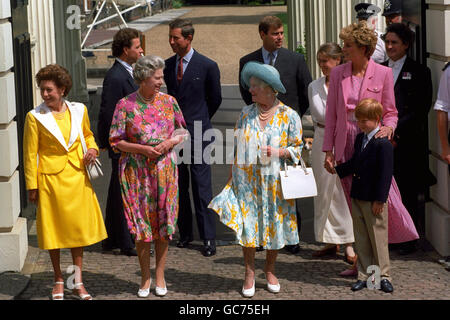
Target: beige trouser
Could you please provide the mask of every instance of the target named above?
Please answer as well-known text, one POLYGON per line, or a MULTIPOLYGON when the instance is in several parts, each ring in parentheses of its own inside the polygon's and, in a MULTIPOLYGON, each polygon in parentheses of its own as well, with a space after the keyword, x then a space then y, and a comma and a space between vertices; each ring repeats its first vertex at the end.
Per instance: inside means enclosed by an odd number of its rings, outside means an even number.
POLYGON ((355 248, 358 255, 357 268, 358 266, 358 280, 367 281, 368 277, 367 268, 372 265, 380 267, 380 279, 390 279, 389 273, 390 265, 388 245, 388 217, 387 204, 384 205, 383 211, 380 215, 376 216, 372 213, 372 202, 358 200, 352 198, 352 215, 355 240, 355 248))

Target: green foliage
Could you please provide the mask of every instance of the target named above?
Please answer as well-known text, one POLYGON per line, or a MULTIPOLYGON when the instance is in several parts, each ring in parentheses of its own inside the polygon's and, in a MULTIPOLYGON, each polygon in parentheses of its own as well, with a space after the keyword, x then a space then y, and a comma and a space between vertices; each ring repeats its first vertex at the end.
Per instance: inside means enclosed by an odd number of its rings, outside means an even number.
POLYGON ((184 6, 184 1, 182 0, 173 0, 172 6, 175 10, 176 9, 180 8, 184 6))
POLYGON ((307 56, 307 52, 306 48, 302 45, 301 44, 299 45, 298 46, 295 51, 304 55, 306 61, 307 56))

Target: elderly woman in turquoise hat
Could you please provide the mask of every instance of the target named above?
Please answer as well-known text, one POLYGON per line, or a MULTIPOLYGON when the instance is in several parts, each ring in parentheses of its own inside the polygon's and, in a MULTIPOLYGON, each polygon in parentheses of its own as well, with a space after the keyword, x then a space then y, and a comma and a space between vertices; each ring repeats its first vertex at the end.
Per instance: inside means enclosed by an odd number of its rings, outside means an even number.
POLYGON ((265 273, 268 291, 275 293, 280 292, 280 284, 275 274, 275 266, 278 250, 287 245, 294 245, 299 243, 296 217, 295 200, 283 200, 279 172, 285 161, 290 164, 299 162, 303 145, 301 120, 297 112, 285 105, 277 99, 277 92, 285 93, 285 89, 280 79, 278 71, 272 66, 251 61, 247 63, 242 70, 241 79, 243 86, 250 89, 253 104, 244 107, 235 126, 235 136, 237 140, 234 160, 229 181, 221 193, 214 198, 209 205, 219 216, 221 222, 236 232, 236 236, 243 249, 245 268, 245 278, 242 290, 243 297, 252 297, 255 293, 255 267, 254 260, 256 248, 262 246, 266 251, 265 273))

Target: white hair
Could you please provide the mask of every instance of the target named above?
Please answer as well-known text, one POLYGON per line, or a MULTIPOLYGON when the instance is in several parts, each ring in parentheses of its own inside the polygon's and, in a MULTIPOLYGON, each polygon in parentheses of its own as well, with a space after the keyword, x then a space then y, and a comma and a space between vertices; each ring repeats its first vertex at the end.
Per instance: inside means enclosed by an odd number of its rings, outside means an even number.
POLYGON ((139 84, 149 77, 153 76, 156 70, 165 68, 165 62, 161 57, 153 55, 146 55, 148 56, 141 57, 136 63, 133 70, 133 76, 137 84, 139 84))

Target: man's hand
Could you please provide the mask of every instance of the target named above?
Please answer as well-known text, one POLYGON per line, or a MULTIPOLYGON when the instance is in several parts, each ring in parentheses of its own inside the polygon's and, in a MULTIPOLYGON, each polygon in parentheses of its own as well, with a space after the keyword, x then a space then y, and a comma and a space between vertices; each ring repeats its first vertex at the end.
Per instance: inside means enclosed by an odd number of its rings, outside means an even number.
POLYGON ((383 212, 384 204, 384 203, 378 201, 374 201, 373 203, 372 201, 372 211, 375 216, 379 216, 383 212))
POLYGON ((31 189, 33 190, 28 190, 28 197, 29 201, 35 204, 37 204, 38 200, 38 189, 31 189))

